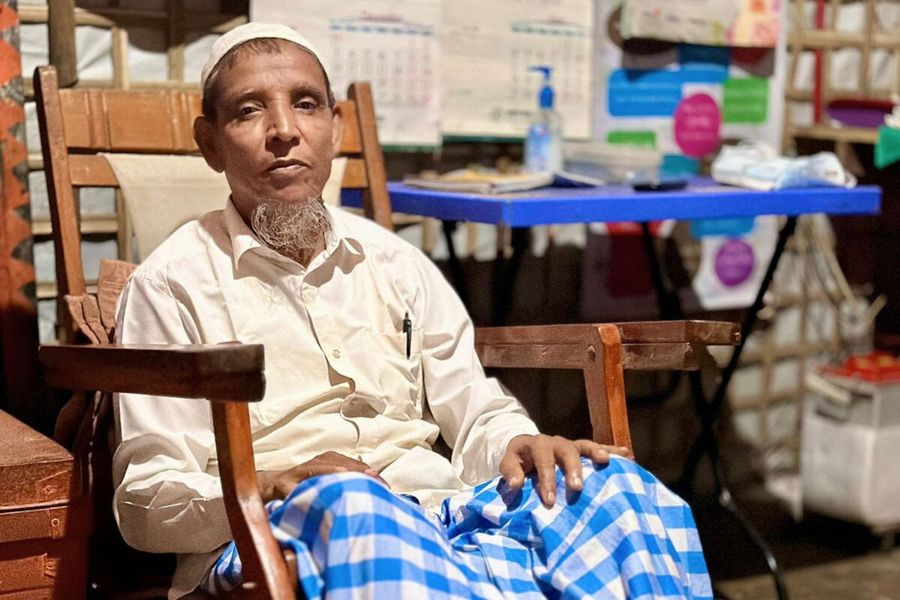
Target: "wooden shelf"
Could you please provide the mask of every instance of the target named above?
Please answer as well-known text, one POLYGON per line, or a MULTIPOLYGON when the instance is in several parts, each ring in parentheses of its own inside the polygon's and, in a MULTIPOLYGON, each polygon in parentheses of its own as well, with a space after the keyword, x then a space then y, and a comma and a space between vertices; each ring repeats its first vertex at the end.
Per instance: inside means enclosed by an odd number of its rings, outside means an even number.
MULTIPOLYGON (((45 281, 40 281, 36 283, 36 296, 38 300, 56 299, 58 294, 57 286, 55 282, 45 281)), ((86 285, 88 293, 93 294, 97 294, 97 283, 95 279, 90 281, 86 281, 86 285)))
POLYGON ((826 125, 816 125, 809 127, 793 127, 788 131, 788 135, 795 138, 806 138, 856 143, 875 144, 878 136, 878 130, 874 128, 842 127, 842 128, 831 127, 826 125))
MULTIPOLYGON (((114 234, 118 232, 119 228, 119 217, 115 214, 99 214, 97 215, 83 215, 81 225, 81 232, 88 235, 107 234, 114 234)), ((32 232, 35 237, 46 237, 52 235, 52 228, 50 220, 47 218, 42 219, 34 219, 32 222, 32 232)))

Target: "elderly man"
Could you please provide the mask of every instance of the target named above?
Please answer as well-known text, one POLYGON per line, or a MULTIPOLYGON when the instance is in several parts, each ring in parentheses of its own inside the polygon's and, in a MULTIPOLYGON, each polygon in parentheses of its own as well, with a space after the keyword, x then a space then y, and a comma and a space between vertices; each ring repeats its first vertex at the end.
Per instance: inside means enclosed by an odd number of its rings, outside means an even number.
MULTIPOLYGON (((712 592, 691 515, 684 503, 616 448, 540 435, 520 405, 484 374, 473 348, 473 328, 462 304, 432 263, 421 252, 372 222, 324 205, 319 199, 341 136, 341 122, 324 68, 310 43, 284 26, 247 24, 218 39, 203 72, 203 115, 195 122, 195 137, 209 166, 226 175, 232 193, 223 208, 181 227, 136 270, 123 295, 118 324, 119 341, 130 343, 215 343, 235 340, 266 345, 267 397, 251 410, 257 477, 278 540, 298 553, 302 588, 308 597, 506 597, 709 597, 712 592), (449 460, 431 449, 440 435, 451 449, 449 460)), ((120 442, 114 461, 116 515, 125 540, 141 550, 179 553, 178 567, 170 596, 176 598, 198 588, 215 594, 241 582, 240 565, 225 516, 208 405, 122 395, 115 406, 120 442)))

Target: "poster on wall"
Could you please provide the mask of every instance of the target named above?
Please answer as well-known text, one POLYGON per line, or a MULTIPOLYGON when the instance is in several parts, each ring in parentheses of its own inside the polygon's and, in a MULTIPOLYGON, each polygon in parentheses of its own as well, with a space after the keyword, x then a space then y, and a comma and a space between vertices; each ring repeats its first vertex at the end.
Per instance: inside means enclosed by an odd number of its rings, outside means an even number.
POLYGON ((665 155, 669 165, 712 156, 723 141, 747 138, 765 142, 776 148, 781 148, 786 50, 783 37, 775 48, 746 48, 678 43, 661 40, 625 39, 621 34, 622 2, 615 0, 598 0, 597 29, 609 33, 596 44, 599 84, 595 105, 595 138, 610 143, 636 144, 653 147, 665 155))
POLYGON ((594 0, 457 0, 444 3, 442 31, 443 110, 443 129, 446 135, 473 137, 523 137, 538 108, 538 92, 543 79, 528 68, 544 64, 553 68, 552 83, 556 93, 556 110, 562 115, 564 136, 568 138, 589 138, 592 132, 594 19, 594 0))
POLYGON ((779 225, 777 216, 764 216, 753 218, 698 220, 690 224, 691 235, 700 241, 700 262, 697 271, 692 280, 692 288, 698 299, 702 308, 706 310, 720 310, 746 307, 752 305, 776 246, 779 225))
MULTIPOLYGON (((597 0, 596 30, 607 34, 599 36, 597 46, 598 88, 595 100, 595 140, 614 145, 634 145, 652 148, 663 154, 662 170, 696 174, 700 161, 714 156, 722 144, 748 139, 764 142, 777 149, 781 147, 786 49, 782 30, 776 47, 742 47, 693 44, 662 39, 626 39, 622 34, 623 0, 597 0)), ((704 308, 719 308, 749 305, 761 275, 760 265, 767 265, 773 246, 775 221, 770 218, 759 218, 733 223, 707 222, 691 229, 701 244, 703 265, 693 282, 694 290, 704 308)))
POLYGON ((293 27, 307 37, 320 53, 337 97, 343 98, 349 83, 364 80, 372 84, 380 141, 387 145, 435 146, 440 143, 440 61, 439 30, 442 2, 437 0, 342 0, 338 2, 318 3, 315 10, 300 10, 297 4, 280 0, 252 0, 250 4, 250 20, 282 23, 293 27))

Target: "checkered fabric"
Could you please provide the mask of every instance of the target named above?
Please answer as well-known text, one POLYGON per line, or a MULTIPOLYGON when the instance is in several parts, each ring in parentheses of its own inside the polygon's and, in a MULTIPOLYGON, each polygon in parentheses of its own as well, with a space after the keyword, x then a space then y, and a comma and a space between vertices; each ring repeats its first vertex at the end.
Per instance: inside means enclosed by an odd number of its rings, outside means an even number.
MULTIPOLYGON (((269 503, 269 518, 279 543, 297 552, 301 586, 308 598, 386 599, 605 598, 712 598, 711 586, 693 518, 686 504, 635 462, 613 456, 608 465, 596 465, 583 458, 583 493, 558 493, 555 507, 543 507, 529 477, 521 492, 513 492, 500 477, 445 501, 439 516, 424 509, 410 498, 395 494, 374 479, 354 472, 323 476, 303 481, 286 500, 269 503)), ((213 568, 204 586, 211 593, 233 589, 241 580, 241 562, 232 542, 213 568)), ((557 471, 558 490, 564 490, 562 473, 557 471)))

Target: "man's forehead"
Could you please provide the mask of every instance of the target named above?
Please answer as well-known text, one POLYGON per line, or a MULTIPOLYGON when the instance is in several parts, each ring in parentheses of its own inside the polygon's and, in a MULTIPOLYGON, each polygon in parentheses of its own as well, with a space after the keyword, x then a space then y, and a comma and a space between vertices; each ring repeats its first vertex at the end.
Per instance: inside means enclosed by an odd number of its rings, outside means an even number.
POLYGON ((240 94, 274 83, 275 79, 265 76, 275 71, 288 79, 286 83, 299 88, 321 88, 320 92, 325 93, 328 84, 323 68, 314 55, 300 46, 284 40, 265 40, 272 43, 263 47, 250 43, 235 48, 233 54, 225 59, 219 66, 220 89, 227 95, 240 94))

